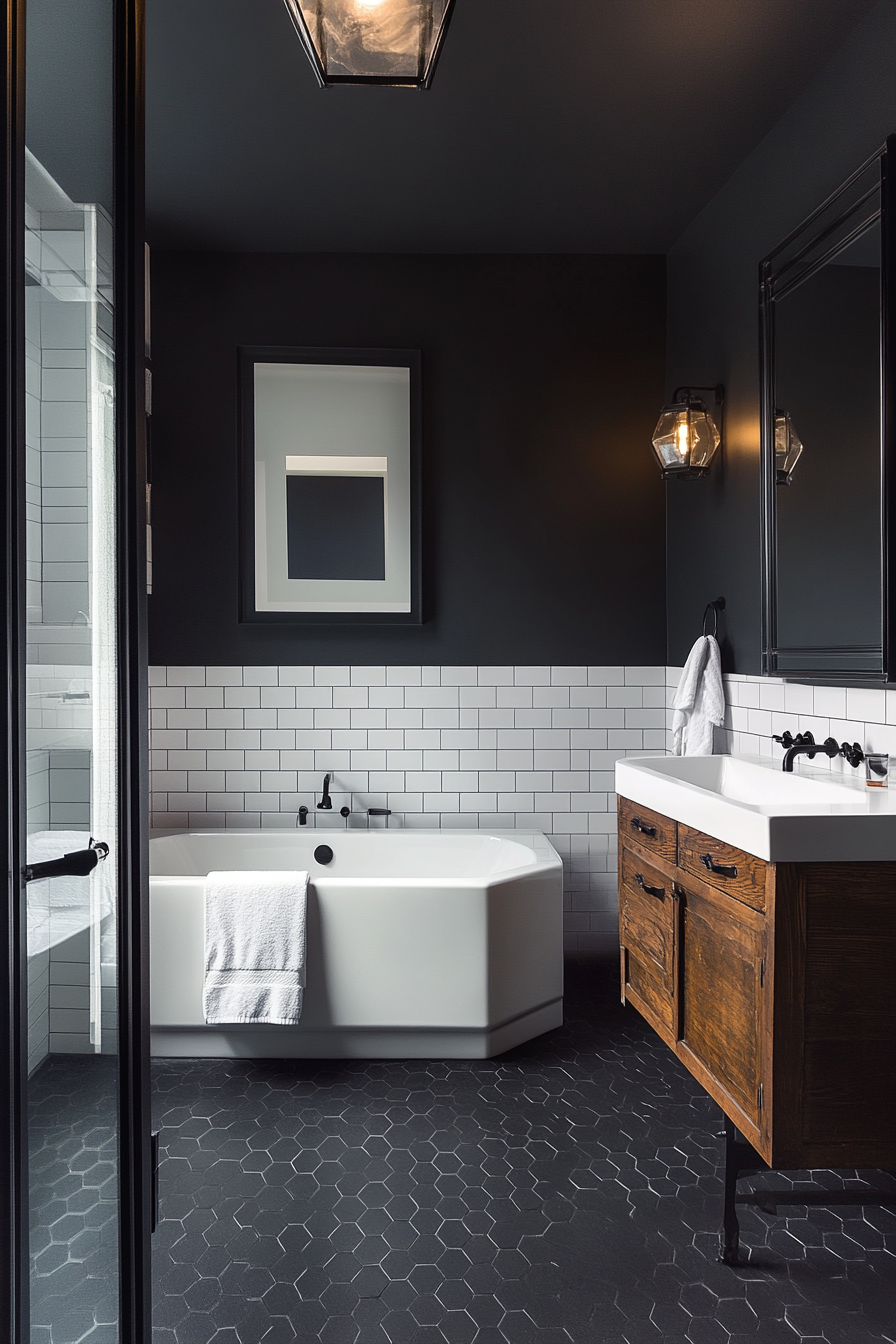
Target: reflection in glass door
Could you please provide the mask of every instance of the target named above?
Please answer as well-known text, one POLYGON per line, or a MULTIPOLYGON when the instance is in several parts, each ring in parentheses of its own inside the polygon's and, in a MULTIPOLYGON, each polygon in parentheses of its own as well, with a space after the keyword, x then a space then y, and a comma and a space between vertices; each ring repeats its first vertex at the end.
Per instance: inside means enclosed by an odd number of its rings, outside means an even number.
POLYGON ((27 886, 29 1188, 32 1340, 113 1340, 118 1318, 117 1117, 117 806, 115 472, 112 219, 100 202, 75 201, 26 146, 25 200, 26 528, 26 780, 27 860, 32 866, 102 844, 108 852, 88 874, 35 877, 27 886))
MULTIPOLYGON (((11 907, 10 1143, 17 1169, 8 1192, 0 1179, 14 1274, 10 1301, 0 1300, 13 1344, 132 1344, 144 1339, 142 1270, 150 1214, 141 1074, 139 836, 142 830, 138 735, 144 728, 139 684, 141 531, 139 524, 140 451, 137 342, 142 276, 138 284, 136 72, 139 68, 139 0, 29 0, 22 44, 8 55, 8 73, 26 98, 7 105, 10 191, 7 316, 7 648, 9 707, 8 846, 11 907)), ((20 31, 25 7, 9 0, 7 16, 20 31)))

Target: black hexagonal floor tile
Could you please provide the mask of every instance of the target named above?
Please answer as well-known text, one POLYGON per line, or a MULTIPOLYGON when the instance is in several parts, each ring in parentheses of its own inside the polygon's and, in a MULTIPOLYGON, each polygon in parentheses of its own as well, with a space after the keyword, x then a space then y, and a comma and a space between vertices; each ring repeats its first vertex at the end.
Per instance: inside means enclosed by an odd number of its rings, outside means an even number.
MULTIPOLYGON (((316 1061, 156 1060, 153 1065, 154 1103, 162 1146, 160 1227, 154 1240, 154 1344, 425 1344, 785 1344, 881 1344, 892 1337, 896 1288, 896 1210, 869 1207, 781 1208, 776 1218, 751 1207, 740 1215, 745 1264, 734 1270, 718 1263, 722 1151, 719 1112, 635 1012, 618 1006, 614 967, 569 963, 564 1027, 490 1061, 316 1061)), ((32 1080, 33 1344, 114 1344, 116 1239, 114 1148, 115 1062, 100 1056, 48 1059, 32 1080)), ((773 1181, 846 1189, 859 1183, 856 1173, 790 1173, 773 1181)))

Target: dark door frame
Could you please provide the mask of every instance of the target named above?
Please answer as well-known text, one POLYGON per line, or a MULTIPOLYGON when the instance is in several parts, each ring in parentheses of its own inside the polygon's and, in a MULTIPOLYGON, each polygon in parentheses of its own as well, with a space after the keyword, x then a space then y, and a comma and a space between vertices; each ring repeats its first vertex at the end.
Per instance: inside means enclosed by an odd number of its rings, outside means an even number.
MULTIPOLYGON (((144 300, 144 0, 114 0, 114 196, 116 441, 118 514, 119 782, 120 799, 118 965, 119 1026, 120 1338, 130 1344, 148 1344, 151 1312, 150 1237, 152 1210, 147 952, 148 946, 148 807, 145 505, 144 300)), ((5 83, 2 117, 4 152, 3 195, 2 331, 4 466, 2 477, 2 533, 6 579, 3 589, 5 625, 6 766, 2 780, 8 919, 0 921, 4 1005, 0 1052, 4 1098, 0 1113, 0 1336, 14 1344, 27 1344, 29 1272, 25 1148, 25 996, 27 985, 23 867, 24 727, 23 467, 24 461, 24 145, 25 0, 4 0, 3 58, 5 83)))
POLYGON ((7 875, 7 919, 0 922, 0 937, 3 941, 4 1023, 1 1047, 4 1095, 0 1129, 3 1163, 0 1179, 0 1313, 0 1327, 18 1344, 27 1326, 27 1260, 23 1266, 20 1250, 27 1230, 22 1117, 24 1068, 22 1041, 27 1019, 24 1000, 26 990, 22 925, 23 889, 19 876, 23 860, 19 801, 24 795, 23 721, 19 690, 24 681, 24 649, 19 635, 21 602, 20 548, 24 538, 22 502, 18 485, 24 474, 24 150, 22 132, 24 120, 24 6, 7 0, 4 17, 3 184, 4 201, 2 291, 4 459, 3 481, 4 605, 5 626, 3 680, 6 698, 3 844, 7 875))

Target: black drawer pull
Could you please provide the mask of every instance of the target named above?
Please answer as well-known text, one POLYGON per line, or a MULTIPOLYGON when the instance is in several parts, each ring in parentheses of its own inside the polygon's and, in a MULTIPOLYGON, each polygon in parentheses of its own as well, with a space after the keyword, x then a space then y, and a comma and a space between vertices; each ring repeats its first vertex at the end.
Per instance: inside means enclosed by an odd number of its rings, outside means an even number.
POLYGON ((707 853, 700 856, 702 862, 707 869, 714 874, 729 878, 736 878, 738 874, 738 870, 736 866, 732 866, 716 864, 711 855, 707 853))
POLYGON ((633 817, 630 824, 633 830, 650 837, 656 838, 657 831, 655 826, 648 826, 637 817, 633 817))
POLYGON ((660 887, 651 887, 645 883, 642 874, 638 873, 636 876, 636 881, 639 887, 646 893, 660 899, 664 899, 664 889, 660 887))

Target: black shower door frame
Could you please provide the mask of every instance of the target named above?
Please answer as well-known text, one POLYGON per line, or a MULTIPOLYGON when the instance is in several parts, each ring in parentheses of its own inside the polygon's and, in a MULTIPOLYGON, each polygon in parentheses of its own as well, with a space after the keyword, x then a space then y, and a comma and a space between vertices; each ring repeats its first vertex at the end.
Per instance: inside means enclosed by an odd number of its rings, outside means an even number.
MULTIPOLYGON (((144 192, 143 188, 144 0, 114 0, 114 199, 116 468, 117 472, 118 682, 117 686, 120 893, 118 931, 119 1001, 119 1118, 120 1338, 123 1344, 148 1344, 151 1312, 150 1245, 153 1192, 151 1161, 147 974, 148 920, 147 877, 148 815, 145 492, 144 192)), ((28 1344, 28 1281, 27 1172, 25 1140, 26 999, 27 981, 23 864, 25 848, 24 448, 25 444, 24 333, 25 0, 4 0, 2 133, 4 146, 2 303, 3 423, 2 524, 5 632, 2 673, 6 700, 6 767, 2 775, 3 845, 7 877, 7 918, 0 921, 4 1019, 0 1033, 0 1336, 11 1344, 28 1344)))

